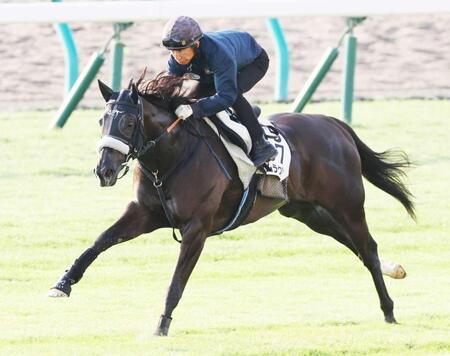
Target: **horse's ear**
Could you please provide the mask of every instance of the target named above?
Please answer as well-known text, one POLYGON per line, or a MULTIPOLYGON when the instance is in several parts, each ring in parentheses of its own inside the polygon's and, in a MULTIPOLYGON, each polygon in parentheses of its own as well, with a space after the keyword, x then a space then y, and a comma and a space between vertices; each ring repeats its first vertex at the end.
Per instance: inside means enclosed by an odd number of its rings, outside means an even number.
POLYGON ((138 91, 136 86, 133 82, 131 85, 131 98, 134 104, 137 104, 138 102, 138 91))
POLYGON ((128 84, 127 88, 128 90, 132 88, 131 87, 133 83, 133 78, 131 78, 128 84))
POLYGON ((113 90, 100 80, 98 80, 99 89, 100 89, 102 95, 106 102, 108 102, 110 99, 113 93, 113 90))
POLYGON ((143 70, 138 79, 136 83, 136 86, 140 87, 139 86, 141 83, 145 78, 147 70, 147 65, 143 70))

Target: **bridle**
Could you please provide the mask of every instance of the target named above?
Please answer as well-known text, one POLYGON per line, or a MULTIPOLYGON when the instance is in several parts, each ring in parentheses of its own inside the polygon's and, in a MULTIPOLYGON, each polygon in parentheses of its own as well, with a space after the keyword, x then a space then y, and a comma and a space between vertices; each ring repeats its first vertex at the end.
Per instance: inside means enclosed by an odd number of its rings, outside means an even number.
MULTIPOLYGON (((171 132, 180 122, 182 118, 178 118, 165 129, 160 135, 155 138, 145 142, 144 133, 143 106, 143 101, 139 95, 137 104, 114 100, 111 100, 106 103, 112 107, 111 113, 112 117, 111 128, 109 133, 101 138, 97 145, 97 151, 99 152, 106 147, 114 149, 126 155, 126 159, 122 164, 120 171, 125 169, 121 175, 117 179, 121 178, 127 174, 129 170, 129 162, 135 159, 139 159, 145 156, 150 150, 155 148, 159 141, 171 132), (126 114, 134 116, 135 126, 130 140, 120 131, 117 117, 123 114, 124 110, 119 110, 126 108, 126 114)), ((152 171, 153 175, 158 172, 152 171)))

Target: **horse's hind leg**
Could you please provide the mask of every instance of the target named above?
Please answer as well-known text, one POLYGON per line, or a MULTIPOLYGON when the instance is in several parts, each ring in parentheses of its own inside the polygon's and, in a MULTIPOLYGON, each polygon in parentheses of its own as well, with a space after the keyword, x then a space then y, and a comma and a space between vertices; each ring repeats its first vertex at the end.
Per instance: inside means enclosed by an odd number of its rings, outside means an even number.
MULTIPOLYGON (((354 254, 360 258, 359 254, 352 242, 346 231, 334 218, 328 211, 322 207, 312 203, 306 202, 288 203, 279 209, 280 213, 288 217, 294 218, 305 224, 314 231, 318 232, 318 233, 330 236, 351 250, 354 254)), ((400 264, 393 262, 384 261, 380 259, 380 265, 382 274, 390 277, 394 279, 402 279, 406 277, 406 272, 400 264)))
POLYGON ((159 227, 155 222, 150 219, 149 212, 145 210, 136 202, 131 202, 120 219, 100 235, 92 246, 83 252, 79 257, 49 292, 47 296, 54 297, 69 297, 71 290, 71 286, 79 281, 82 277, 85 271, 101 252, 116 244, 127 241, 144 233, 152 231, 159 227))
POLYGON ((380 263, 377 252, 377 247, 376 243, 370 235, 368 231, 363 211, 359 221, 350 222, 351 228, 346 227, 349 224, 341 224, 345 220, 349 220, 335 214, 331 214, 328 210, 314 204, 306 202, 288 204, 279 209, 280 213, 288 217, 294 218, 304 223, 313 230, 319 233, 331 236, 338 241, 347 247, 361 259, 372 275, 380 300, 381 307, 384 313, 387 322, 395 322, 393 314, 393 303, 389 296, 382 276, 380 263))
POLYGON ((364 264, 371 274, 380 300, 380 306, 384 314, 386 323, 396 323, 393 312, 393 306, 394 304, 388 293, 382 274, 377 248, 377 244, 370 234, 366 223, 364 210, 362 207, 358 209, 347 209, 347 212, 343 209, 334 215, 340 217, 338 220, 342 223, 356 248, 364 264))
POLYGON ((358 252, 352 242, 350 237, 346 233, 345 229, 340 225, 326 209, 312 203, 306 202, 300 202, 296 203, 290 203, 285 205, 279 209, 280 213, 285 216, 294 218, 299 221, 307 225, 309 228, 318 233, 330 236, 350 249, 354 254, 358 256, 358 252))

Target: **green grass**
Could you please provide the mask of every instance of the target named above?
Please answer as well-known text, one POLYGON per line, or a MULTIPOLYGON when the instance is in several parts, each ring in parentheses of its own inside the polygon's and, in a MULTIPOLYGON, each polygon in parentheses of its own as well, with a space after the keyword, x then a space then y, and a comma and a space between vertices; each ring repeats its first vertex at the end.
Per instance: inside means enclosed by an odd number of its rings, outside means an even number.
MULTIPOLYGON (((450 265, 449 258, 450 105, 450 101, 381 101, 354 103, 354 129, 368 145, 377 150, 398 147, 404 149, 418 166, 409 172, 409 185, 416 196, 418 223, 412 222, 397 201, 367 183, 366 209, 369 225, 384 259, 401 263, 409 273, 405 280, 386 279, 388 289, 395 303, 395 312, 399 325, 385 325, 370 275, 355 256, 331 238, 315 234, 299 223, 275 213, 257 223, 210 239, 175 312, 169 338, 151 337, 163 308, 165 295, 180 247, 172 240, 170 230, 162 230, 115 247, 102 254, 87 271, 69 299, 56 300, 45 297, 47 290, 82 251, 117 218, 132 197, 131 174, 112 188, 101 188, 91 172, 96 163, 95 143, 99 136, 97 124, 100 111, 77 111, 62 131, 48 131, 53 112, 20 112, 12 114, 0 113, 0 294, 0 354, 79 355, 332 355, 425 355, 450 353, 450 265)), ((307 112, 339 115, 339 103, 320 103, 307 106, 307 112)), ((286 105, 266 105, 264 113, 289 110, 286 105)))

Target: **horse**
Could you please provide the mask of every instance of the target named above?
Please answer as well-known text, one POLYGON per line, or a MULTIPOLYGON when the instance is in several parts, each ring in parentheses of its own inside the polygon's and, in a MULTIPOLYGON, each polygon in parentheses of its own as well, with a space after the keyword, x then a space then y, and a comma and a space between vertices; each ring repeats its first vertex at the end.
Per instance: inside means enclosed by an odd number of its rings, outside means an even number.
MULTIPOLYGON (((100 120, 102 132, 98 163, 95 170, 102 186, 113 186, 129 160, 138 159, 134 171, 135 199, 128 204, 122 216, 96 239, 92 246, 83 252, 49 292, 50 297, 68 297, 74 284, 79 282, 88 266, 104 251, 114 245, 128 241, 142 234, 168 227, 177 228, 182 236, 179 255, 166 297, 164 311, 159 320, 155 335, 167 336, 173 312, 180 300, 189 278, 202 252, 206 239, 230 220, 239 204, 244 187, 237 176, 236 167, 221 141, 203 120, 175 118, 174 110, 178 105, 191 102, 192 98, 182 89, 185 79, 161 74, 150 80, 144 80, 145 73, 135 82, 131 81, 127 88, 116 92, 99 80, 99 89, 106 102, 106 110, 100 120)), ((406 274, 400 265, 380 262, 375 241, 369 231, 365 216, 364 205, 365 195, 362 177, 400 202, 411 217, 415 218, 413 196, 403 181, 405 170, 411 164, 403 150, 376 152, 368 147, 347 124, 333 117, 292 113, 278 113, 267 117, 286 139, 292 152, 292 157, 287 184, 287 199, 268 198, 258 193, 254 205, 241 225, 250 224, 277 210, 284 216, 298 220, 316 232, 330 236, 348 248, 361 260, 372 276, 386 323, 396 323, 393 310, 393 302, 388 293, 383 277, 383 273, 395 278, 403 278, 406 274)))

